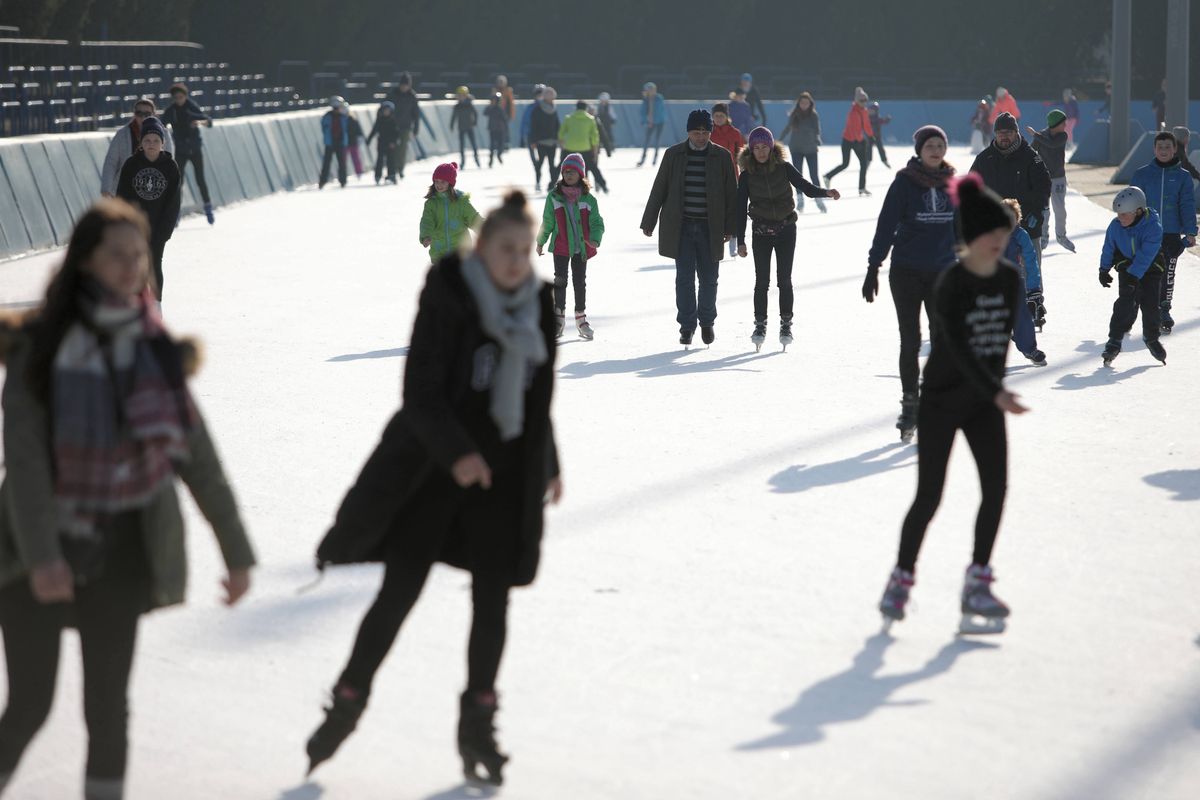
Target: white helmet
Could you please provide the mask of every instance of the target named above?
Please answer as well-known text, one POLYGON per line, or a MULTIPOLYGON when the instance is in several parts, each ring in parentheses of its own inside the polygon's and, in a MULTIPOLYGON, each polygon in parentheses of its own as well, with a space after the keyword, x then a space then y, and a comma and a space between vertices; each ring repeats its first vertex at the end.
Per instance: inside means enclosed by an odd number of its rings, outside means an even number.
POLYGON ((328 103, 331 107, 340 108, 345 102, 344 98, 339 95, 335 95, 330 97, 328 103))
POLYGON ((1114 212, 1119 213, 1132 213, 1147 207, 1147 199, 1142 189, 1135 186, 1128 186, 1117 194, 1114 198, 1112 206, 1114 212))

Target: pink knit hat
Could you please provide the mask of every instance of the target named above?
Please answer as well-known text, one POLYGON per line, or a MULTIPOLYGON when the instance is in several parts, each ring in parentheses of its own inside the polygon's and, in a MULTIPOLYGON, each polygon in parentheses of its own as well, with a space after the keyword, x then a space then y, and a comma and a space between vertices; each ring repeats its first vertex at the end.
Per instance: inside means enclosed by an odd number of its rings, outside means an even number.
POLYGON ((457 178, 458 166, 456 162, 449 162, 439 165, 434 171, 433 176, 433 180, 443 180, 450 184, 451 188, 455 186, 457 178))
POLYGON ((581 177, 586 177, 586 164, 581 154, 577 153, 572 153, 564 158, 560 166, 560 170, 564 172, 569 169, 576 171, 581 177))

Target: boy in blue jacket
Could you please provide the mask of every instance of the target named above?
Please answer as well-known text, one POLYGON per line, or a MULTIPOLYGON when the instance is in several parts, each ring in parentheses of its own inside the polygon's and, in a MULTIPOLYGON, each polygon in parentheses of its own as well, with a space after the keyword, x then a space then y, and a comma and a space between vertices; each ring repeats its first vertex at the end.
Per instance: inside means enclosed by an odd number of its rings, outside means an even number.
POLYGON ((1114 304, 1109 330, 1109 338, 1103 353, 1104 364, 1108 367, 1120 352, 1124 335, 1131 329, 1141 307, 1144 342, 1153 356, 1165 365, 1166 352, 1159 340, 1160 326, 1158 298, 1166 261, 1163 245, 1163 228, 1156 211, 1147 207, 1147 197, 1141 188, 1130 186, 1118 193, 1112 204, 1117 216, 1108 227, 1101 257, 1099 279, 1102 286, 1108 288, 1114 282, 1110 270, 1115 267, 1119 277, 1119 296, 1114 304))
POLYGON ((1170 333, 1174 323, 1170 313, 1172 303, 1177 261, 1185 246, 1195 245, 1197 231, 1196 208, 1192 178, 1181 165, 1176 137, 1171 132, 1163 131, 1156 135, 1154 143, 1155 161, 1140 168, 1134 174, 1130 184, 1143 190, 1150 208, 1157 212, 1162 225, 1163 235, 1162 247, 1166 263, 1165 280, 1162 285, 1160 299, 1160 319, 1163 333, 1170 333))

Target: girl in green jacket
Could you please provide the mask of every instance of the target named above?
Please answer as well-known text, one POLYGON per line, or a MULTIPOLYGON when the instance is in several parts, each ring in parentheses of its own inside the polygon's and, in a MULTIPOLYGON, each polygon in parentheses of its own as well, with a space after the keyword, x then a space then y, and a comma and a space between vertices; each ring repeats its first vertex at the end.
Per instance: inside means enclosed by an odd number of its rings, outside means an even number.
POLYGON ((476 229, 481 223, 480 215, 470 202, 469 195, 455 189, 458 168, 456 163, 450 162, 438 166, 434 171, 432 184, 427 194, 419 231, 422 246, 429 248, 431 260, 434 264, 448 254, 457 251, 469 230, 476 229))
POLYGON ((588 340, 594 339, 594 332, 586 317, 586 269, 588 260, 595 256, 604 232, 604 223, 598 209, 598 203, 585 177, 586 165, 582 155, 574 153, 565 158, 561 165, 560 181, 547 197, 544 209, 542 226, 537 241, 537 252, 540 257, 549 239, 555 267, 554 293, 557 318, 557 335, 561 336, 565 327, 567 272, 570 265, 575 299, 575 317, 579 336, 588 340))

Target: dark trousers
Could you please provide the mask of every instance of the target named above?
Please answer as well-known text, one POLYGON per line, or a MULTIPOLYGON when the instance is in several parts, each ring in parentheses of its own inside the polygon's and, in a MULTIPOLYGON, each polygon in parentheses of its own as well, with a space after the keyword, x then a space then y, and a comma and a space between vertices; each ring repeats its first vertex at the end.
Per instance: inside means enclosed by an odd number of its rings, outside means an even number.
POLYGON ((645 125, 645 136, 643 152, 639 164, 644 164, 648 150, 652 141, 654 148, 654 163, 657 163, 659 152, 659 145, 664 125, 665 124, 660 123, 652 125, 645 125))
POLYGON ((962 429, 978 468, 982 497, 976 521, 973 562, 982 566, 989 563, 1000 523, 1006 492, 1007 460, 1007 444, 1004 412, 989 401, 965 401, 957 391, 952 397, 924 393, 918 413, 918 486, 915 499, 904 521, 897 564, 903 569, 913 572, 925 532, 939 505, 944 486, 947 465, 956 433, 962 429))
POLYGON ((382 179, 385 162, 387 167, 387 176, 390 181, 397 176, 397 146, 394 144, 386 144, 381 140, 378 144, 377 154, 375 164, 375 180, 377 183, 382 179))
POLYGON ((163 265, 163 261, 166 241, 155 241, 151 242, 153 268, 155 283, 155 295, 157 300, 161 302, 163 294, 163 284, 164 280, 163 265))
POLYGON ((14 771, 24 751, 49 715, 54 698, 62 629, 71 626, 78 628, 82 653, 84 692, 84 716, 88 732, 87 777, 107 780, 123 778, 127 763, 128 685, 133 662, 139 616, 146 609, 149 592, 149 574, 139 542, 131 542, 130 554, 117 556, 123 568, 109 568, 100 578, 75 588, 75 603, 41 604, 34 598, 27 579, 21 579, 0 590, 0 627, 3 631, 8 681, 8 704, 0 720, 0 776, 14 771))
POLYGON ((336 156, 338 172, 338 179, 341 186, 345 187, 347 180, 347 166, 346 161, 347 155, 344 148, 336 145, 326 145, 319 182, 319 187, 323 187, 328 181, 330 174, 332 160, 336 156))
POLYGON ((1121 342, 1125 334, 1130 331, 1136 319, 1140 307, 1141 313, 1144 339, 1148 341, 1158 341, 1160 332, 1160 304, 1161 287, 1163 274, 1152 269, 1143 276, 1140 281, 1126 271, 1118 271, 1118 283, 1119 295, 1114 304, 1109 329, 1109 341, 1121 342))
POLYGON ((210 204, 210 196, 205 175, 203 153, 199 146, 194 149, 186 151, 182 150, 175 155, 181 179, 185 178, 185 168, 189 161, 193 164, 195 179, 204 204, 210 204))
POLYGON ((860 192, 866 188, 866 175, 870 160, 869 148, 871 144, 866 140, 855 142, 842 139, 842 163, 827 174, 826 178, 831 179, 847 168, 850 163, 850 155, 852 151, 857 157, 860 165, 859 186, 860 192))
POLYGON ((503 163, 503 153, 507 151, 508 143, 508 130, 506 128, 489 131, 489 168, 497 160, 503 163))
POLYGON ((568 265, 570 270, 575 302, 575 313, 580 314, 586 312, 586 261, 582 254, 577 253, 569 257, 555 254, 553 258, 555 271, 554 288, 555 307, 559 309, 566 309, 566 290, 568 278, 568 265))
MULTIPOLYGON (((888 161, 881 134, 871 138, 871 145, 878 151, 880 159, 885 165, 888 165, 888 161)), ((868 156, 871 148, 868 147, 868 156)))
MULTIPOLYGON (((362 622, 348 663, 338 682, 369 695, 375 674, 392 646, 405 620, 415 605, 431 569, 432 562, 400 557, 393 548, 386 559, 384 580, 378 595, 362 622)), ((494 690, 507 632, 508 581, 478 572, 472 579, 473 620, 468 645, 468 691, 485 692, 494 690)))
POLYGON ((1177 263, 1184 250, 1184 241, 1181 234, 1164 234, 1162 242, 1162 250, 1166 260, 1166 270, 1165 279, 1161 283, 1160 301, 1170 310, 1172 303, 1177 263))
POLYGON ((889 270, 889 284, 896 311, 900 337, 899 371, 902 382, 902 388, 905 393, 917 393, 920 372, 919 358, 922 342, 920 319, 921 308, 924 303, 927 318, 932 319, 933 288, 939 273, 931 270, 918 270, 892 266, 889 270))
POLYGON ((536 145, 531 151, 531 157, 533 161, 537 183, 541 185, 542 165, 546 163, 548 170, 548 178, 546 186, 551 189, 557 182, 559 173, 559 165, 556 161, 558 151, 555 145, 536 145))
POLYGON ((771 257, 773 252, 776 260, 780 315, 781 321, 790 321, 793 315, 794 295, 792 281, 792 273, 797 231, 796 224, 784 226, 778 236, 765 236, 754 232, 752 244, 756 278, 754 292, 754 313, 756 322, 764 322, 767 318, 768 294, 771 275, 771 257))
MULTIPOLYGON (((803 166, 801 163, 801 159, 807 164, 810 182, 820 187, 821 183, 818 164, 818 153, 801 154, 797 153, 793 155, 793 159, 799 171, 803 172, 803 166)), ((797 190, 796 194, 797 208, 804 208, 806 197, 801 191, 797 190)))
POLYGON ((415 136, 410 129, 403 129, 400 133, 400 137, 397 143, 396 152, 398 172, 402 179, 407 161, 409 143, 411 138, 415 140, 415 136))
POLYGON ((466 142, 469 138, 470 141, 476 166, 480 166, 478 151, 476 134, 474 129, 466 128, 460 128, 459 132, 460 150, 460 165, 465 167, 466 159, 466 154, 465 152, 466 142))
POLYGON ((587 151, 581 154, 584 159, 587 172, 593 177, 597 187, 601 190, 607 192, 607 183, 598 166, 598 153, 591 151, 587 151))
POLYGON ((683 219, 678 255, 676 259, 676 288, 677 318, 681 331, 694 332, 698 321, 700 326, 707 327, 714 325, 717 314, 716 306, 719 264, 712 254, 709 238, 709 222, 702 220, 683 219), (697 280, 699 285, 697 294, 697 280))

